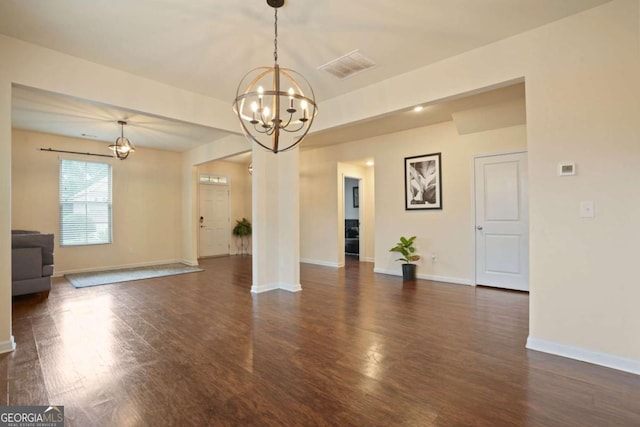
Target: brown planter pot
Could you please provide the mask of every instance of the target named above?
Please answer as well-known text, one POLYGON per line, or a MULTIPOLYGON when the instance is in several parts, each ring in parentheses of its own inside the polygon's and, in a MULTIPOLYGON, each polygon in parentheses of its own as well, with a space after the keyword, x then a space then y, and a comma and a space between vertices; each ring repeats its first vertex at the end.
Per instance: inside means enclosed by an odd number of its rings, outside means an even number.
POLYGON ((404 263, 406 264, 402 264, 403 280, 406 281, 415 281, 416 279, 416 265, 414 264, 404 263))

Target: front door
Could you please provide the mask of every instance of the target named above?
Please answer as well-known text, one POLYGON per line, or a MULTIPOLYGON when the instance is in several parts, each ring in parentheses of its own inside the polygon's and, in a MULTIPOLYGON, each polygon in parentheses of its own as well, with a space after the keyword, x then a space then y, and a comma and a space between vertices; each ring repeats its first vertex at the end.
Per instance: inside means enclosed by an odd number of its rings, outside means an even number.
POLYGON ((529 258, 527 169, 527 152, 475 158, 475 199, 476 211, 475 215, 476 257, 476 283, 482 285, 528 291, 529 258))
POLYGON ((227 185, 200 184, 199 195, 200 214, 199 251, 199 257, 207 257, 225 255, 229 255, 229 243, 230 239, 229 222, 229 190, 227 185))

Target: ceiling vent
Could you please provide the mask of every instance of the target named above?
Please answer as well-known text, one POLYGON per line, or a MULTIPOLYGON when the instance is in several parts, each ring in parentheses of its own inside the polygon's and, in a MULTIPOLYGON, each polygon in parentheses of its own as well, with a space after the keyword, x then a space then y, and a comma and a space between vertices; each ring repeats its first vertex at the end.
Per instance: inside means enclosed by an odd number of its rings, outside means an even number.
POLYGON ((361 72, 372 68, 377 65, 373 60, 360 53, 359 50, 355 50, 343 56, 318 67, 318 69, 326 71, 331 74, 340 79, 345 79, 361 72))

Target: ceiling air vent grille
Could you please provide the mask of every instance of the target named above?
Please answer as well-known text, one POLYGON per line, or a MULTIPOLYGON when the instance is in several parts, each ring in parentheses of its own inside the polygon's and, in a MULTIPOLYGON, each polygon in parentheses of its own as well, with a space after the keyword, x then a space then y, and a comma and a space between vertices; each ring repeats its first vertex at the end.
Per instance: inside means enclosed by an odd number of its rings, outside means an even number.
POLYGON ((360 53, 359 50, 355 50, 343 56, 318 67, 318 69, 326 71, 340 79, 343 79, 372 68, 377 65, 373 60, 360 53))

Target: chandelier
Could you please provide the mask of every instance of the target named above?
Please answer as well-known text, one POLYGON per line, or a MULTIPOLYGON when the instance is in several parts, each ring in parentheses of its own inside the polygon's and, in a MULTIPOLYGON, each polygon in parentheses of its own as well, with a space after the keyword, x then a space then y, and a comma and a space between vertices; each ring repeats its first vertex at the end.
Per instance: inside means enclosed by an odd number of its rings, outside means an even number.
POLYGON ((291 69, 278 67, 278 8, 284 5, 284 0, 267 0, 268 5, 274 8, 274 66, 256 68, 248 72, 239 83, 233 107, 240 121, 243 132, 247 138, 264 148, 275 153, 290 150, 302 141, 308 132, 317 113, 317 107, 313 90, 307 80, 299 73, 291 69))
POLYGON ((128 123, 125 121, 118 121, 118 124, 121 125, 121 136, 116 139, 115 144, 108 145, 110 149, 114 152, 114 157, 123 160, 127 158, 131 152, 135 152, 135 147, 128 139, 124 137, 123 132, 124 125, 128 123))

